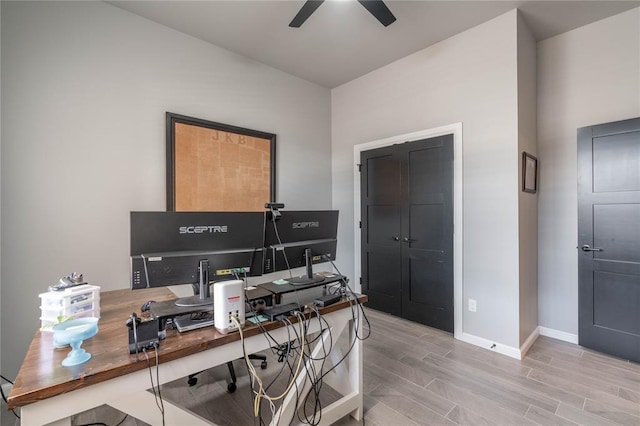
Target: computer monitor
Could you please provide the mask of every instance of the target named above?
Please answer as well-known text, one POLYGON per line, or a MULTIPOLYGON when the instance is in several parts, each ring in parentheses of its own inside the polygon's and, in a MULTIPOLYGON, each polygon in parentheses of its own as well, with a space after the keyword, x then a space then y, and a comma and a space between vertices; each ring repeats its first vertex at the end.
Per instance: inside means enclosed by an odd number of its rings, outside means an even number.
POLYGON ((198 285, 198 294, 190 298, 178 299, 175 303, 179 306, 199 306, 212 303, 209 288, 211 282, 247 276, 258 276, 262 274, 264 250, 264 234, 265 214, 260 212, 130 212, 130 219, 130 253, 131 289, 137 289, 184 284, 198 285))
POLYGON ((264 273, 269 273, 306 266, 306 274, 291 279, 289 283, 301 285, 324 281, 324 277, 313 274, 313 264, 334 260, 336 256, 338 215, 338 211, 330 210, 326 211, 281 211, 277 221, 267 220, 265 228, 265 242, 266 252, 264 264, 264 273))

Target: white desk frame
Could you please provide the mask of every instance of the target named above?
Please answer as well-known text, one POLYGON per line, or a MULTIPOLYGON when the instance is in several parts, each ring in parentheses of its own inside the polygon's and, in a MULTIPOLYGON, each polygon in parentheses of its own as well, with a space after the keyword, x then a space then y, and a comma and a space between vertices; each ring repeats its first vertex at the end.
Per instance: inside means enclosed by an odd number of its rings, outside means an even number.
MULTIPOLYGON (((70 425, 72 415, 106 404, 154 426, 162 423, 162 418, 152 393, 147 391, 150 387, 148 368, 40 401, 21 407, 21 424, 26 426, 50 424, 55 425, 70 425)), ((350 413, 356 420, 362 419, 363 411, 362 340, 356 339, 351 351, 342 363, 324 378, 325 383, 340 393, 342 397, 322 410, 321 425, 329 425, 350 413)), ((161 364, 159 368, 160 384, 164 384, 203 370, 243 357, 242 342, 238 341, 161 364)), ((348 307, 323 315, 329 326, 335 342, 343 333, 347 334, 350 343, 356 337, 351 309, 348 307)), ((163 399, 165 410, 165 421, 167 425, 209 425, 214 424, 163 399)), ((295 398, 295 387, 293 387, 274 417, 271 424, 290 424, 297 409, 296 400, 301 405, 303 398, 295 398)), ((269 348, 270 344, 263 334, 245 338, 246 353, 255 353, 269 348)), ((308 361, 296 380, 302 396, 309 388, 306 371, 312 361, 308 361)), ((287 327, 281 327, 269 332, 276 340, 284 342, 288 340, 287 327)), ((312 351, 314 359, 321 353, 322 345, 328 338, 329 333, 326 329, 312 351)), ((320 331, 318 321, 312 319, 309 323, 309 333, 320 331)), ((330 356, 334 362, 342 357, 335 343, 330 356)), ((139 362, 146 362, 143 356, 139 362)), ((288 327, 299 327, 295 324, 288 327)))

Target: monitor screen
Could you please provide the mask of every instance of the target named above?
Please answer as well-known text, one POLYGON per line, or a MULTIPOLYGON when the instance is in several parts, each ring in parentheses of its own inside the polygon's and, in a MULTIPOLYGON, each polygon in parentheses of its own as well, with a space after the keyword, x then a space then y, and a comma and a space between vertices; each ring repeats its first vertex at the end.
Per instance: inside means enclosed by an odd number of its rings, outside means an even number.
POLYGON ((265 229, 265 242, 266 252, 264 264, 264 272, 268 273, 307 266, 306 280, 311 279, 312 271, 311 265, 335 259, 337 242, 338 211, 281 211, 281 217, 275 222, 267 221, 265 229))
POLYGON ((264 213, 256 212, 131 212, 130 217, 131 229, 130 253, 131 279, 131 289, 137 289, 184 284, 199 284, 200 299, 206 299, 209 295, 208 284, 212 281, 216 281, 246 276, 257 276, 262 274, 264 247, 264 213))

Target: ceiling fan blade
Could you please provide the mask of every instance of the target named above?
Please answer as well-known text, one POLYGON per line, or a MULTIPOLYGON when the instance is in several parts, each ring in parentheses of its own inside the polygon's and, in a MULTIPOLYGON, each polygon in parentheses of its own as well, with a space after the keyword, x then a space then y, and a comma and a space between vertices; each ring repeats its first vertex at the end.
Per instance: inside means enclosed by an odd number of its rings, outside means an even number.
POLYGON ((291 27, 295 28, 299 28, 324 1, 325 0, 307 0, 297 14, 293 19, 289 25, 291 27))
POLYGON ((397 20, 395 17, 384 3, 383 0, 358 0, 358 2, 364 6, 374 17, 380 21, 380 23, 386 27, 397 20))

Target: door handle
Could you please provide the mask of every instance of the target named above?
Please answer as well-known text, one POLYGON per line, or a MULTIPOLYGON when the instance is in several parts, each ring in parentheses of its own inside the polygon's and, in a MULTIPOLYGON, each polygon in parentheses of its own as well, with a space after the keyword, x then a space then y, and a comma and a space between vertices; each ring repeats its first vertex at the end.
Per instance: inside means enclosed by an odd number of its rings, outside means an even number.
POLYGON ((410 237, 404 237, 403 240, 403 242, 408 243, 414 242, 416 240, 412 239, 408 238, 410 237))
POLYGON ((393 236, 395 237, 392 237, 393 241, 399 241, 400 239, 401 238, 397 236, 393 236))
POLYGON ((591 246, 587 244, 586 244, 582 246, 581 249, 584 252, 601 252, 604 251, 600 248, 591 248, 591 246))

